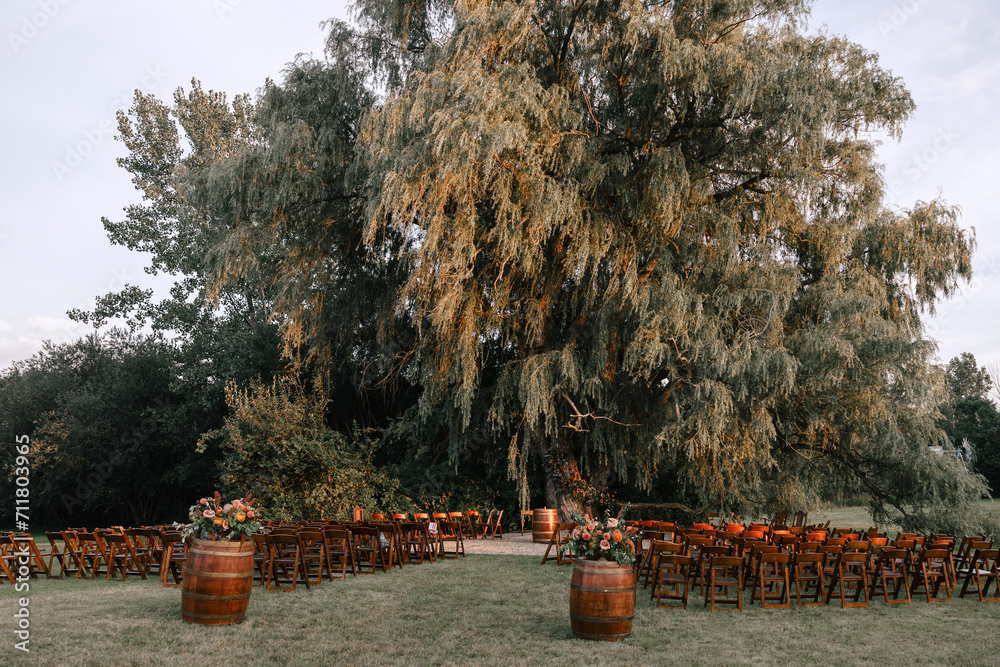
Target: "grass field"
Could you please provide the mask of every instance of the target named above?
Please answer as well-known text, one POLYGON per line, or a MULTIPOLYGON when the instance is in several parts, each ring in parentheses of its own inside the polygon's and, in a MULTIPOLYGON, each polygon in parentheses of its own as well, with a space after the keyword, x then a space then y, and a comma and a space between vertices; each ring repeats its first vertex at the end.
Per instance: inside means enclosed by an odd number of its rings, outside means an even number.
POLYGON ((180 620, 180 589, 163 589, 154 581, 39 580, 31 587, 31 654, 27 657, 13 649, 12 616, 18 596, 10 585, 0 588, 0 611, 6 627, 0 662, 12 665, 15 654, 25 664, 110 665, 301 665, 324 664, 378 665, 639 664, 867 664, 878 665, 945 664, 995 665, 1000 651, 1000 603, 982 603, 968 599, 932 605, 923 600, 891 607, 877 599, 869 609, 796 608, 775 611, 746 606, 744 612, 709 613, 695 597, 687 610, 657 609, 640 588, 631 639, 617 645, 571 639, 568 609, 570 566, 540 565, 535 557, 478 555, 444 563, 411 566, 382 575, 356 577, 290 593, 254 591, 245 623, 222 627, 192 626, 180 620))

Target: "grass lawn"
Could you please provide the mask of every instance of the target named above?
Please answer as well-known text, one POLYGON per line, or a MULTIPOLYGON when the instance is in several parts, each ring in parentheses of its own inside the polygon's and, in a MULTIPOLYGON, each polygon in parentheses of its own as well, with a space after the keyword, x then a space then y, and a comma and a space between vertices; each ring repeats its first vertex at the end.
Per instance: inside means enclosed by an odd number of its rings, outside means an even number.
POLYGON ((13 650, 12 616, 18 595, 9 584, 0 588, 0 614, 7 629, 0 662, 36 664, 138 665, 385 664, 673 664, 955 664, 996 665, 1000 651, 1000 603, 980 603, 969 598, 932 605, 923 600, 891 607, 878 600, 869 609, 801 608, 774 610, 746 607, 744 612, 709 613, 695 596, 687 610, 657 609, 640 589, 631 639, 617 645, 571 639, 568 609, 570 566, 540 565, 535 557, 476 555, 457 561, 408 567, 383 575, 356 577, 290 593, 254 591, 246 622, 229 627, 191 626, 180 619, 180 589, 162 589, 155 581, 38 580, 31 588, 31 655, 13 650))
MULTIPOLYGON (((865 507, 836 507, 832 508, 810 511, 808 519, 808 523, 824 523, 829 520, 832 527, 839 527, 865 529, 873 525, 870 516, 865 507)), ((990 500, 982 500, 979 505, 995 514, 1000 515, 1000 501, 990 500)), ((884 526, 882 530, 888 530, 891 537, 899 530, 899 526, 884 526)))

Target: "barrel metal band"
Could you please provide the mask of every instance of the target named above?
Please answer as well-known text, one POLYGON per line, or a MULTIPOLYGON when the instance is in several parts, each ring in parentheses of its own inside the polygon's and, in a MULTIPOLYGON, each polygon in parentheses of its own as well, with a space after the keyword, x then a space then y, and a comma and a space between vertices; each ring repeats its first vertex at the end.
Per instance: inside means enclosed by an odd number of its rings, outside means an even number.
POLYGON ((610 588, 603 587, 583 586, 576 584, 571 584, 571 589, 583 592, 610 593, 623 593, 634 592, 635 590, 634 586, 610 588))
POLYGON ((245 618, 246 614, 244 613, 240 614, 226 615, 221 616, 217 615, 203 614, 193 614, 185 612, 182 612, 182 617, 187 618, 206 620, 236 620, 245 618))
POLYGON ((193 547, 189 549, 189 554, 199 554, 223 557, 247 557, 252 556, 253 552, 248 550, 236 552, 230 552, 226 551, 222 552, 198 549, 193 547))
POLYGON ((214 572, 191 570, 185 567, 182 573, 186 576, 202 576, 212 578, 230 578, 235 579, 252 578, 254 574, 253 571, 242 573, 214 572))
POLYGON ((182 597, 203 600, 223 601, 249 599, 251 597, 251 593, 228 595, 212 595, 184 592, 182 597))
POLYGON ((634 619, 634 615, 614 617, 602 617, 586 616, 575 614, 571 614, 571 619, 585 622, 606 623, 630 622, 634 619))

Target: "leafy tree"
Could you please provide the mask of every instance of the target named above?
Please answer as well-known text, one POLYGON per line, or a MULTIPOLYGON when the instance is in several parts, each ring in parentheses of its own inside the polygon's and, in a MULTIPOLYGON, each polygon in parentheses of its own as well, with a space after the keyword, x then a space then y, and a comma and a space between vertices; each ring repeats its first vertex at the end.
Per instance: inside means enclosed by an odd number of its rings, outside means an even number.
MULTIPOLYGON (((955 210, 935 200, 900 212, 886 210, 870 132, 899 133, 914 104, 900 81, 878 67, 876 56, 838 37, 802 33, 808 3, 781 0, 717 2, 581 2, 462 2, 454 5, 441 37, 410 50, 412 72, 369 119, 364 135, 370 187, 368 241, 390 228, 417 240, 400 298, 418 329, 412 369, 423 381, 422 409, 453 411, 453 429, 468 429, 488 366, 499 378, 489 397, 494 432, 509 439, 510 466, 523 481, 529 457, 559 450, 601 488, 613 473, 647 487, 669 462, 706 499, 739 509, 800 503, 814 496, 818 480, 834 477, 868 492, 877 516, 921 523, 924 504, 946 505, 979 496, 981 484, 938 465, 926 446, 943 437, 934 425, 936 393, 918 315, 970 277, 973 240, 957 224, 955 210)), ((405 36, 430 21, 429 7, 420 2, 388 5, 364 2, 365 16, 386 34, 405 36)), ((548 500, 570 506, 550 481, 548 500)))
POLYGON ((197 402, 172 390, 177 349, 157 338, 140 337, 114 330, 104 335, 92 335, 75 342, 57 346, 49 344, 32 359, 15 363, 0 379, 0 428, 5 439, 12 442, 15 435, 28 435, 31 440, 32 517, 60 525, 120 522, 143 523, 184 517, 185 502, 212 483, 216 465, 211 455, 196 454, 191 445, 210 418, 197 402))
POLYGON ((952 401, 968 398, 986 398, 993 384, 987 367, 978 367, 975 357, 971 353, 963 352, 960 356, 952 358, 949 362, 946 369, 949 396, 952 401))
MULTIPOLYGON (((252 105, 243 97, 231 109, 214 93, 177 94, 173 110, 142 96, 122 130, 133 156, 126 163, 151 201, 116 229, 137 248, 149 249, 186 276, 170 309, 228 299, 220 313, 257 314, 280 327, 284 356, 339 398, 349 377, 364 411, 380 402, 379 423, 396 414, 446 424, 449 461, 457 466, 472 435, 488 429, 526 503, 531 465, 556 456, 598 492, 612 484, 653 492, 658 485, 738 512, 806 504, 835 488, 868 495, 875 518, 900 520, 907 528, 954 528, 976 520, 965 508, 984 491, 982 479, 931 453, 929 446, 947 437, 936 424, 943 391, 919 317, 970 277, 974 240, 957 224, 957 210, 938 200, 887 211, 871 132, 898 135, 914 104, 900 81, 878 66, 877 56, 839 37, 802 32, 809 3, 803 0, 744 0, 647 3, 630 0, 403 2, 359 0, 359 29, 333 22, 325 60, 300 59, 252 105), (182 150, 176 120, 192 144, 182 150)), ((552 475, 545 476, 546 501, 567 511, 575 504, 552 475)))
POLYGON ((328 429, 324 423, 327 399, 321 388, 307 395, 293 378, 277 378, 271 386, 257 385, 245 390, 230 384, 225 391, 231 412, 222 428, 205 435, 198 445, 201 451, 211 439, 221 439, 225 457, 222 463, 221 481, 228 494, 239 496, 251 493, 272 519, 350 519, 353 506, 360 506, 367 511, 412 511, 412 503, 397 494, 398 481, 373 466, 371 456, 377 444, 358 432, 352 442, 341 433, 328 429))

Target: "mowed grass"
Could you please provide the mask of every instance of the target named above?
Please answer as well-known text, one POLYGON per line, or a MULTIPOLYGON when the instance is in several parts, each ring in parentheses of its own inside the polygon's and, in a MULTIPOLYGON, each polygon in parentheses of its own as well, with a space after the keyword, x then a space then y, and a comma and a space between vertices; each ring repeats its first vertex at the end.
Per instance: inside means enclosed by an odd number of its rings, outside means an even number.
MULTIPOLYGON (((863 530, 873 525, 872 520, 865 507, 834 507, 832 508, 810 511, 807 519, 810 524, 824 523, 829 520, 833 527, 853 528, 863 530)), ((982 500, 979 505, 996 516, 1000 516, 1000 502, 993 500, 982 500)), ((889 531, 891 537, 900 529, 897 525, 880 526, 883 531, 889 531)))
POLYGON ((535 557, 476 555, 460 560, 406 567, 387 574, 356 577, 290 593, 254 591, 245 623, 220 627, 193 626, 180 620, 180 589, 163 589, 154 581, 39 580, 31 585, 31 654, 26 656, 13 649, 12 615, 18 596, 9 585, 0 588, 0 612, 7 627, 2 663, 11 665, 14 654, 27 664, 110 665, 302 665, 325 664, 367 665, 702 664, 866 664, 877 665, 950 664, 995 665, 1000 654, 1000 603, 982 603, 970 598, 932 605, 919 598, 909 605, 888 606, 879 599, 868 609, 841 609, 836 602, 829 607, 768 610, 746 606, 744 612, 710 613, 695 595, 687 610, 656 609, 640 586, 632 637, 618 645, 571 639, 568 605, 571 566, 541 565, 535 557))

